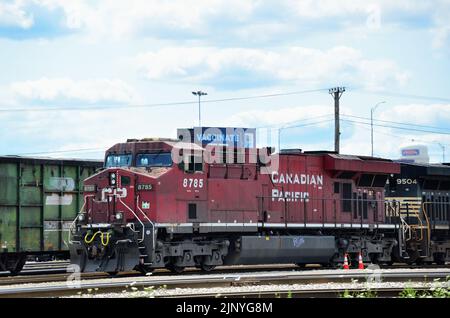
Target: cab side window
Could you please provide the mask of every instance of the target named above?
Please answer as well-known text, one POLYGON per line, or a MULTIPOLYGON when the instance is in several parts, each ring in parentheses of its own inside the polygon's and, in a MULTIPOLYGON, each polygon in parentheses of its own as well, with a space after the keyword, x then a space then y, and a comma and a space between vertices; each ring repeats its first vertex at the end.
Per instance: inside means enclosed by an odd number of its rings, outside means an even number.
POLYGON ((184 161, 184 168, 185 172, 192 173, 196 172, 203 171, 203 160, 202 156, 194 155, 189 155, 191 156, 187 156, 184 161))

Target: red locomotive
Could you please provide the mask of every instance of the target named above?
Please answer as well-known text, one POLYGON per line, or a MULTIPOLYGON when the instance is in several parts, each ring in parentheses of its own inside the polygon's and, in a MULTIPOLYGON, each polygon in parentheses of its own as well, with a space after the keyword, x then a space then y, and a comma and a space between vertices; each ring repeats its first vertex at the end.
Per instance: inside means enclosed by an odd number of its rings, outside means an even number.
POLYGON ((84 187, 85 198, 82 211, 74 222, 70 244, 72 262, 79 265, 81 271, 89 272, 93 271, 116 272, 136 269, 145 272, 158 268, 166 268, 179 273, 186 267, 194 266, 207 271, 224 264, 313 263, 331 265, 342 264, 345 252, 356 258, 361 251, 365 260, 380 263, 392 262, 391 256, 397 243, 397 225, 386 219, 384 189, 388 176, 400 173, 400 164, 387 160, 356 156, 341 155, 328 152, 303 152, 299 150, 286 150, 272 155, 270 148, 250 149, 223 146, 201 147, 194 143, 168 139, 143 139, 117 144, 106 151, 105 169, 85 180, 84 187))

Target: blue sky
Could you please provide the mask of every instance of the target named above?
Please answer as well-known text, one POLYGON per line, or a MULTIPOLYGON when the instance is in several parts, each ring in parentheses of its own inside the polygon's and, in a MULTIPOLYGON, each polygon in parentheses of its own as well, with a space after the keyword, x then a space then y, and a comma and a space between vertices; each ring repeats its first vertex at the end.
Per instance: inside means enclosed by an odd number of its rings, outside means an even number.
POLYGON ((400 146, 415 144, 427 144, 432 162, 442 161, 442 144, 446 149, 446 161, 450 161, 450 96, 448 89, 450 60, 450 0, 418 2, 411 0, 388 1, 326 0, 307 1, 217 0, 202 1, 114 0, 95 1, 17 0, 0 0, 0 154, 37 154, 60 157, 101 158, 106 147, 129 138, 158 136, 175 137, 177 128, 197 125, 197 104, 148 107, 133 106, 178 102, 196 102, 190 91, 199 90, 209 92, 203 101, 315 90, 321 91, 273 97, 202 103, 203 124, 210 126, 266 127, 258 130, 260 144, 278 146, 278 128, 300 125, 306 126, 281 129, 281 146, 310 150, 333 149, 333 101, 326 89, 337 85, 348 87, 341 99, 342 125, 341 148, 343 153, 370 155, 370 128, 367 123, 371 107, 382 101, 375 113, 375 119, 410 124, 409 126, 378 121, 375 130, 375 155, 398 159, 400 146), (385 127, 394 125, 418 131, 385 127), (420 95, 424 98, 403 95, 420 95))

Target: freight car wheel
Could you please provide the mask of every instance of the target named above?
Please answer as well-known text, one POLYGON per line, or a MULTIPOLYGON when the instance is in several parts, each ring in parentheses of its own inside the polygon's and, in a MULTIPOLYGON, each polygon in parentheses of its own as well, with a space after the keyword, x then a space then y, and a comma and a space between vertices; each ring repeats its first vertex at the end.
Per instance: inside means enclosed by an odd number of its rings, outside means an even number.
POLYGON ((15 276, 19 274, 23 268, 26 262, 26 256, 22 255, 20 255, 16 261, 15 259, 15 263, 14 263, 7 269, 10 271, 11 275, 15 276))

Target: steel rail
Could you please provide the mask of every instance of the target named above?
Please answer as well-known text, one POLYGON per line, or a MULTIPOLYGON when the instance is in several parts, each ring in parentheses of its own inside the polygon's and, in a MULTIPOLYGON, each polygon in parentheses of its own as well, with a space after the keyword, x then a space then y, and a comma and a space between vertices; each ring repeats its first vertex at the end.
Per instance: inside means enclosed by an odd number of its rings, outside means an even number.
POLYGON ((360 271, 354 270, 331 273, 307 273, 295 272, 263 273, 250 274, 246 273, 237 273, 226 275, 218 275, 212 274, 204 275, 154 277, 142 277, 141 280, 135 279, 114 279, 96 281, 84 280, 78 281, 79 285, 55 284, 20 285, 4 287, 0 287, 0 297, 51 297, 75 295, 79 293, 88 293, 93 290, 97 293, 121 292, 131 287, 142 290, 147 287, 172 289, 177 288, 202 288, 243 286, 293 284, 307 284, 357 282, 365 282, 369 280, 387 282, 432 282, 436 279, 445 279, 450 276, 450 270, 410 272, 380 272, 368 270, 360 271))
MULTIPOLYGON (((11 276, 9 272, 5 272, 4 276, 0 276, 0 286, 9 285, 28 284, 32 283, 57 282, 66 281, 72 272, 67 271, 67 266, 64 267, 61 261, 61 269, 56 266, 53 268, 36 268, 27 270, 23 270, 19 276, 11 276)), ((300 268, 296 265, 283 264, 279 265, 230 266, 222 266, 211 272, 203 272, 198 269, 190 268, 184 272, 176 275, 178 276, 193 275, 193 274, 205 276, 212 275, 242 273, 255 273, 264 271, 271 272, 285 270, 290 270, 294 273, 301 273, 309 272, 314 270, 318 272, 321 271, 331 270, 315 266, 300 268)), ((421 266, 403 265, 391 267, 381 267, 381 269, 433 269, 437 268, 446 269, 450 268, 449 266, 441 265, 429 265, 425 267, 421 266)), ((107 279, 112 277, 106 273, 101 272, 97 273, 80 273, 80 280, 95 279, 107 279)), ((153 272, 153 277, 160 276, 170 276, 174 274, 165 269, 158 269, 153 272)), ((125 272, 114 277, 122 278, 127 277, 142 277, 142 274, 138 272, 125 272)))

